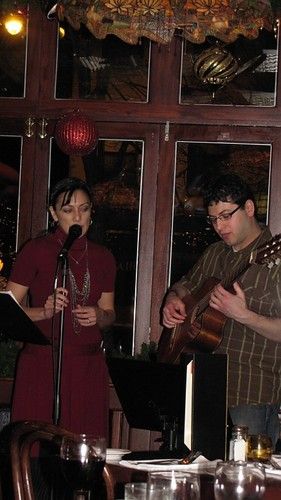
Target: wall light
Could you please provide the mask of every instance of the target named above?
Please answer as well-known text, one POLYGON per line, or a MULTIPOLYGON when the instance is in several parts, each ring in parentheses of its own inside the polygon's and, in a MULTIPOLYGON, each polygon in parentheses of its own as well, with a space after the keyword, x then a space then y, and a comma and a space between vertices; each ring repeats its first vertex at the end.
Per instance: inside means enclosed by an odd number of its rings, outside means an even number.
POLYGON ((65 30, 61 25, 59 28, 59 35, 60 39, 64 38, 65 36, 65 30))
POLYGON ((9 34, 13 36, 17 35, 23 31, 24 26, 24 22, 22 14, 20 12, 16 12, 18 13, 12 14, 12 13, 7 16, 6 17, 3 22, 5 28, 9 34))

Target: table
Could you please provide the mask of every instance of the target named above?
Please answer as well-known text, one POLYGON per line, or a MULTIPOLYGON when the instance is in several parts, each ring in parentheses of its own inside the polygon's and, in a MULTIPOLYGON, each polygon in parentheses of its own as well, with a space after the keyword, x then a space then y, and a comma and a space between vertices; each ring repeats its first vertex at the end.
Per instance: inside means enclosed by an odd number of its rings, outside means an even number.
MULTIPOLYGON (((132 482, 142 482, 147 480, 147 472, 121 466, 118 464, 109 463, 108 465, 115 482, 115 498, 124 498, 123 488, 125 483, 132 482)), ((264 500, 281 500, 281 479, 271 478, 266 478, 266 489, 264 497, 264 500)), ((200 482, 201 500, 214 500, 213 483, 214 477, 208 474, 200 474, 200 482)))

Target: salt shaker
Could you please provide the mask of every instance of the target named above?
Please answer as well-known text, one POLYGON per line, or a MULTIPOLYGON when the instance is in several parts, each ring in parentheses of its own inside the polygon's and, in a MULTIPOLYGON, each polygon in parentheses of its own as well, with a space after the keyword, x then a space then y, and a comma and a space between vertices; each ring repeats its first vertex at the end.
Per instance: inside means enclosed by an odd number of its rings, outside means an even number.
POLYGON ((246 426, 234 425, 232 431, 232 435, 229 446, 229 460, 240 461, 245 461, 247 456, 247 445, 248 431, 248 427, 246 426))

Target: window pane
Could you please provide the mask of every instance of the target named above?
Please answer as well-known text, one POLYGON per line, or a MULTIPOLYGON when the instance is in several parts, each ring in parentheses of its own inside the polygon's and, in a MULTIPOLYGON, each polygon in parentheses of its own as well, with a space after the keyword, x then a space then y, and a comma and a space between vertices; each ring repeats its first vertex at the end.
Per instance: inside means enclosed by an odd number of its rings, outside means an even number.
POLYGON ((86 179, 93 191, 94 207, 95 211, 92 224, 89 231, 90 238, 110 249, 115 257, 117 264, 116 295, 116 310, 117 318, 114 326, 108 334, 107 340, 109 347, 131 353, 134 328, 135 296, 138 243, 139 223, 139 205, 142 175, 144 147, 142 141, 118 139, 114 140, 100 139, 96 150, 85 158, 75 157, 70 158, 61 153, 53 140, 52 147, 51 174, 50 182, 52 186, 61 178, 70 175, 86 179))
POLYGON ((5 284, 10 272, 12 263, 14 258, 17 244, 17 232, 18 196, 19 178, 21 162, 21 153, 22 141, 21 137, 0 136, 0 260, 0 290, 4 288, 5 284))
MULTIPOLYGON (((26 61, 27 27, 26 16, 21 16, 23 27, 21 32, 14 35, 9 34, 5 28, 4 23, 0 24, 0 97, 15 97, 21 98, 25 96, 25 83, 26 61)), ((8 11, 5 11, 5 18, 8 11)), ((0 14, 1 12, 1 6, 0 8, 0 14)))
POLYGON ((268 197, 271 155, 271 145, 245 144, 203 143, 195 143, 179 141, 176 147, 176 158, 173 225, 170 282, 173 283, 189 270, 208 245, 219 239, 213 229, 206 221, 206 215, 201 194, 202 186, 214 177, 222 173, 232 172, 242 177, 250 184, 256 199, 258 220, 262 223, 266 223, 268 212, 268 197))
POLYGON ((111 35, 102 40, 96 39, 85 27, 81 27, 79 31, 75 31, 66 23, 62 26, 65 31, 65 35, 59 38, 58 63, 57 75, 56 98, 79 98, 92 100, 115 101, 148 102, 148 81, 150 50, 150 43, 147 39, 143 39, 140 44, 136 45, 127 44, 115 36, 111 35))
POLYGON ((277 68, 278 64, 277 42, 278 34, 277 30, 273 32, 261 30, 259 37, 255 39, 247 39, 241 36, 234 42, 228 45, 211 37, 203 44, 198 45, 188 42, 183 45, 180 103, 186 104, 246 105, 257 106, 274 106, 276 101, 277 68))

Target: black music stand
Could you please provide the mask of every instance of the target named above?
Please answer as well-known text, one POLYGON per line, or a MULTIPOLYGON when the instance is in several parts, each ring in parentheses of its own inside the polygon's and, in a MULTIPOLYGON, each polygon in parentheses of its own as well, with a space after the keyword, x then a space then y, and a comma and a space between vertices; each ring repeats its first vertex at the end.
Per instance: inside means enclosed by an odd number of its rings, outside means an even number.
POLYGON ((49 345, 50 341, 45 336, 34 322, 29 318, 21 307, 14 298, 11 292, 0 292, 0 342, 10 340, 41 345, 49 345))
POLYGON ((180 364, 176 365, 132 359, 108 358, 107 363, 112 381, 129 425, 134 428, 145 429, 162 432, 164 443, 163 450, 172 451, 182 450, 184 446, 195 451, 199 450, 210 460, 220 458, 225 459, 226 451, 227 403, 227 356, 223 354, 198 354, 185 354, 180 364), (188 375, 187 366, 190 366, 190 374, 188 375))
POLYGON ((170 451, 183 448, 184 403, 185 399, 185 383, 184 370, 178 365, 168 365, 160 363, 130 359, 115 358, 113 357, 107 359, 110 376, 120 401, 130 427, 154 431, 158 431, 162 433, 162 444, 161 448, 170 451))

